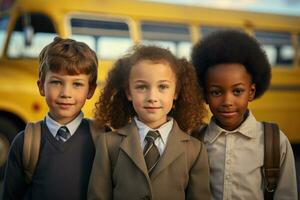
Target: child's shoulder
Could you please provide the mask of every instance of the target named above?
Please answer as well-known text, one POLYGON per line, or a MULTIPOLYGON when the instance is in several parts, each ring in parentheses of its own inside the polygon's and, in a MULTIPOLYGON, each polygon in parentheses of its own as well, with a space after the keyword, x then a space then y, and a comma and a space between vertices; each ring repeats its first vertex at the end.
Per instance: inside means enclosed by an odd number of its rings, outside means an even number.
POLYGON ((197 132, 198 133, 197 129, 192 131, 191 132, 190 134, 182 130, 178 127, 180 131, 184 136, 186 142, 185 142, 187 146, 187 147, 190 151, 192 148, 192 151, 196 152, 200 152, 202 148, 203 144, 201 140, 197 137, 196 136, 197 132))

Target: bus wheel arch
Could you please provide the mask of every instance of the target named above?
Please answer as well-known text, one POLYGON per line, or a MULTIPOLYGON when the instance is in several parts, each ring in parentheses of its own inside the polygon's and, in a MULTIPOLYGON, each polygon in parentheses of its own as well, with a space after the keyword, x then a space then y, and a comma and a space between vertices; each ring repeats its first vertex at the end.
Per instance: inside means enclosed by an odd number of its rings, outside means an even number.
POLYGON ((4 175, 6 159, 7 159, 9 148, 12 141, 17 134, 20 130, 24 129, 25 125, 25 123, 22 119, 17 116, 7 112, 0 112, 0 180, 2 180, 4 175))

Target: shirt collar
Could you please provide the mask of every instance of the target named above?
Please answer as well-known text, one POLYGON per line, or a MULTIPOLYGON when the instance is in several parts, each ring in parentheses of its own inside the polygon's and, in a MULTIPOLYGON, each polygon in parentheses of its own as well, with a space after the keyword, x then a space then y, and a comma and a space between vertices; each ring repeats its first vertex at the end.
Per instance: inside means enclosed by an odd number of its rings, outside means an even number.
POLYGON ((75 132, 79 126, 84 116, 84 115, 81 111, 76 118, 67 124, 63 125, 60 124, 50 117, 49 113, 47 114, 45 118, 46 124, 49 130, 54 137, 56 137, 57 132, 60 127, 62 126, 66 126, 68 129, 71 135, 72 136, 75 132))
POLYGON ((144 141, 147 134, 149 130, 157 131, 159 132, 163 143, 166 144, 169 133, 170 133, 173 126, 173 119, 172 117, 168 117, 168 121, 157 129, 152 129, 145 124, 143 122, 139 121, 137 117, 134 117, 134 120, 137 126, 141 141, 144 141))
POLYGON ((232 133, 236 133, 241 134, 249 138, 255 138, 258 136, 258 132, 256 128, 255 127, 257 122, 254 116, 250 110, 249 113, 249 114, 244 122, 236 129, 232 131, 229 131, 222 128, 217 124, 214 117, 212 117, 209 124, 207 128, 209 130, 205 131, 210 134, 206 134, 205 137, 204 141, 207 142, 212 143, 223 133, 226 135, 232 133))

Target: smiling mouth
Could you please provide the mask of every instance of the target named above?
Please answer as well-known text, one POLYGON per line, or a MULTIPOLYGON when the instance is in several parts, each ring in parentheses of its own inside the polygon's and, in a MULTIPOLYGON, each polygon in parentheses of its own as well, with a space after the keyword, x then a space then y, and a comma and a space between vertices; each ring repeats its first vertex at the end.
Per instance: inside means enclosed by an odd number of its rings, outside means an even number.
POLYGON ((145 109, 149 112, 153 112, 159 109, 161 109, 161 107, 144 107, 144 109, 145 109))
POLYGON ((66 103, 56 103, 61 107, 69 107, 73 105, 74 104, 66 103))
POLYGON ((237 112, 232 111, 234 112, 218 112, 224 117, 231 117, 237 114, 235 113, 237 112))

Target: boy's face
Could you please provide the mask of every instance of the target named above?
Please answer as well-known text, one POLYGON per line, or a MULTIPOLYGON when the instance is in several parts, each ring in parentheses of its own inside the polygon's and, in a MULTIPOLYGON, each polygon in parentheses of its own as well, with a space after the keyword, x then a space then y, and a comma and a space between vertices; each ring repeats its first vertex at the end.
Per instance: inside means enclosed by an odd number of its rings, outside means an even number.
POLYGON ((90 99, 93 95, 96 86, 89 86, 89 80, 90 76, 85 74, 73 75, 69 75, 62 73, 55 73, 50 71, 46 73, 45 82, 38 81, 38 85, 39 89, 41 95, 46 97, 45 98, 49 108, 49 113, 52 118, 56 121, 61 124, 65 124, 75 119, 80 112, 85 103, 86 99, 90 99))
POLYGON ((140 121, 141 121, 151 128, 157 128, 163 124, 167 121, 167 115, 171 110, 173 105, 173 101, 176 97, 176 78, 171 68, 168 64, 160 63, 155 63, 151 61, 146 60, 142 60, 133 66, 130 73, 129 80, 129 91, 127 91, 127 98, 131 101, 140 121))
POLYGON ((221 64, 210 68, 207 72, 206 81, 207 102, 209 105, 211 111, 218 122, 223 129, 229 130, 233 130, 239 127, 242 122, 243 122, 245 114, 247 110, 248 104, 249 101, 253 100, 255 93, 255 84, 252 84, 252 79, 250 75, 246 70, 244 66, 240 64, 221 64))

